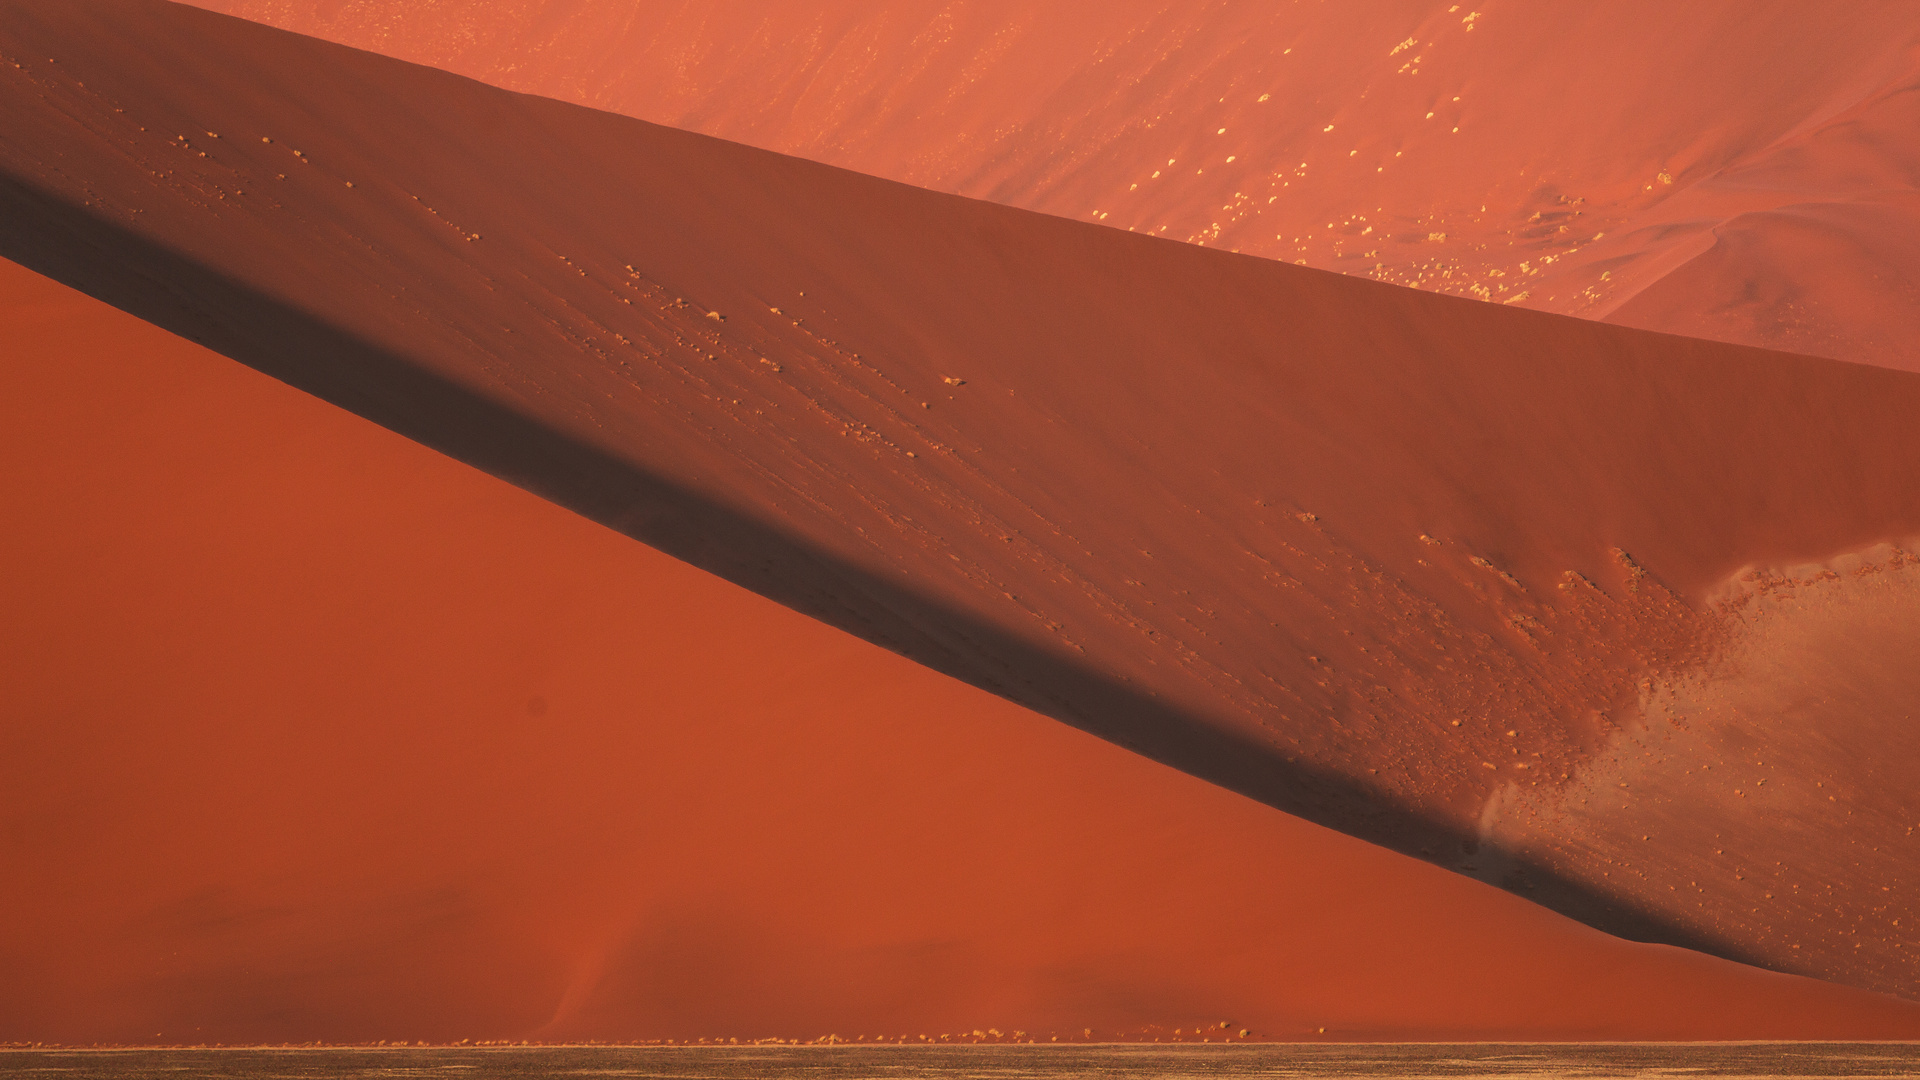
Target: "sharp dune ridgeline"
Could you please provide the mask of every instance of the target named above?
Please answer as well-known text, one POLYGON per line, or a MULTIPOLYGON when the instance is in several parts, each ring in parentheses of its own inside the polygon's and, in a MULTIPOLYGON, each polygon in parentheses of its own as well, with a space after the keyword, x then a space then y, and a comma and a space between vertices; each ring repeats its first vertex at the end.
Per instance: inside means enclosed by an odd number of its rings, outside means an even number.
POLYGON ((535 17, 490 0, 198 0, 201 5, 492 82, 924 186, 1125 229, 1452 294, 1682 334, 1905 368, 1919 368, 1920 296, 1908 285, 1920 268, 1920 142, 1912 138, 1920 26, 1901 0, 1853 3, 1840 18, 1780 0, 1676 3, 1630 0, 1599 6, 1400 0, 1347 4, 1125 0, 1096 7, 986 0, 960 6, 900 0, 847 0, 771 6, 746 0, 693 4, 552 0, 535 17))
POLYGON ((1920 1003, 1611 937, 1472 880, 1312 825, 1057 723, 800 615, 10 262, 0 262, 0 489, 17 528, 0 533, 0 632, 0 679, 8 698, 1 769, 0 1042, 152 1044, 503 1040, 969 1042, 1902 1038, 1920 1031, 1920 1003))
POLYGON ((1920 940, 1906 915, 1915 888, 1912 598, 1920 572, 1901 544, 1920 533, 1919 375, 1665 335, 1423 292, 944 195, 475 82, 191 9, 152 2, 53 4, 0 6, 0 253, 674 555, 909 658, 1287 812, 1488 881, 1611 932, 1907 996, 1920 993, 1920 940))

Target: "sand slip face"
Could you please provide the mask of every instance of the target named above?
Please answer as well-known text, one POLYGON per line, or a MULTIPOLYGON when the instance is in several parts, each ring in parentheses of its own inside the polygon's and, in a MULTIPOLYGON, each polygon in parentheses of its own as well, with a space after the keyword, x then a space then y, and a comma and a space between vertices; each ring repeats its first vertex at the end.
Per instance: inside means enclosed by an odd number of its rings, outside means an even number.
MULTIPOLYGON (((1722 654, 1733 628, 1707 599, 1742 567, 1814 560, 1920 532, 1912 375, 1677 339, 1421 293, 956 199, 477 84, 184 9, 135 3, 77 10, 20 4, 8 10, 5 253, 707 569, 921 662, 1285 810, 1469 873, 1487 873, 1487 806, 1510 787, 1550 802, 1639 719, 1645 681, 1677 678, 1722 654)), ((1499 882, 1614 931, 1758 956, 1751 930, 1703 926, 1632 891, 1514 849, 1499 882)), ((1913 970, 1840 965, 1819 974, 1911 993, 1913 970)), ((1774 826, 1743 819, 1732 842, 1765 851, 1774 826)), ((1910 874, 1911 862, 1887 850, 1874 873, 1910 874)))
POLYGON ((1572 877, 1604 881, 1614 890, 1711 932, 1748 940, 1760 963, 1799 970, 1859 971, 1864 980, 1896 985, 1920 945, 1910 901, 1919 817, 1906 773, 1920 757, 1920 564, 1907 549, 1886 545, 1825 563, 1745 572, 1711 606, 1729 625, 1729 638, 1710 663, 1648 683, 1635 718, 1583 770, 1578 781, 1543 798, 1518 786, 1494 796, 1483 819, 1483 834, 1500 850, 1520 850, 1572 877), (1767 837, 1765 845, 1746 840, 1755 831, 1767 837))
POLYGON ((1790 3, 1633 1, 1592 7, 1442 0, 1320 5, 1113 3, 1092 7, 997 0, 955 6, 891 0, 676 4, 573 0, 526 6, 479 0, 201 0, 199 5, 533 92, 926 186, 1126 229, 1439 291, 1672 332, 1914 369, 1920 301, 1908 286, 1920 264, 1912 111, 1920 30, 1904 2, 1856 3, 1836 18, 1790 3))
POLYGON ((271 1043, 289 1040, 792 1038, 998 1031, 1067 1039, 1333 1038, 1889 1038, 1920 1032, 1920 1006, 1672 949, 1621 942, 1480 884, 1316 827, 1094 739, 796 614, 12 264, 0 263, 0 496, 15 527, 0 536, 0 680, 9 701, 1 731, 0 1040, 271 1043))

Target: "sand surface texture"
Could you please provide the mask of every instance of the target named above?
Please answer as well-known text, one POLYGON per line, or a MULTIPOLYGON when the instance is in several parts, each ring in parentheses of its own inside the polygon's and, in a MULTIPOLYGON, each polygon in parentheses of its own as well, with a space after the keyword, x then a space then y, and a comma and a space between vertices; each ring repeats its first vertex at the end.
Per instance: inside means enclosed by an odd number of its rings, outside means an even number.
POLYGON ((55 5, 14 1, 1 7, 0 252, 795 609, 960 679, 1291 813, 1492 882, 1605 929, 1879 990, 1920 993, 1913 845, 1912 634, 1894 633, 1915 569, 1897 544, 1920 532, 1920 459, 1911 452, 1920 378, 1445 297, 946 196, 462 79, 186 8, 148 2, 55 5), (1800 677, 1847 658, 1846 693, 1812 694, 1800 677))
MULTIPOLYGON (((1604 935, 1490 887, 1312 825, 1095 739, 788 610, 18 266, 0 262, 0 488, 13 528, 0 535, 0 671, 9 702, 0 736, 0 1040, 150 1043, 502 1039, 934 1039, 1145 1040, 1462 1037, 1576 1038, 1911 1037, 1920 1033, 1920 1005, 1604 935)), ((189 1061, 195 1076, 241 1060, 216 1056, 189 1061)))
POLYGON ((1914 135, 1920 25, 1902 0, 1848 4, 1844 16, 1785 2, 1631 0, 1584 7, 1505 0, 1373 0, 1367 3, 1125 0, 1094 5, 996 0, 820 0, 803 4, 605 0, 197 0, 205 6, 534 92, 925 186, 1127 229, 1439 291, 1698 336, 1910 368, 1920 367, 1920 139, 1914 135))

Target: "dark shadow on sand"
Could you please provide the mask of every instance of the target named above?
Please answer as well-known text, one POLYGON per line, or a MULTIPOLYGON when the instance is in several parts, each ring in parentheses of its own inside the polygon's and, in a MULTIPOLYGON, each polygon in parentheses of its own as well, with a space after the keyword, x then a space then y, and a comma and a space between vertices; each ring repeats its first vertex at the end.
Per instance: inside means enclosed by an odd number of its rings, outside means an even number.
MULTIPOLYGON (((1048 716, 1299 817, 1444 867, 1475 846, 1472 835, 1392 802, 1353 778, 1286 761, 1274 748, 1234 735, 1141 693, 1093 666, 1046 653, 1018 637, 813 547, 808 543, 568 435, 130 231, 12 177, 0 176, 0 255, 816 619, 1048 716)), ((1752 964, 1735 946, 1669 922, 1503 851, 1519 895, 1622 938, 1681 946, 1752 964)))

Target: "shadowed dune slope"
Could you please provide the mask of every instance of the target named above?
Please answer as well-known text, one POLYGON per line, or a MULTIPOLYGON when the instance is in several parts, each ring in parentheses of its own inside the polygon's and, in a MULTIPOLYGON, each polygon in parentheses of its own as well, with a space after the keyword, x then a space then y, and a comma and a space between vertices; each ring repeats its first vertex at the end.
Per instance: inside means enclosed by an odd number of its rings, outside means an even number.
POLYGON ((1920 1005, 1609 937, 1495 890, 1305 823, 1089 737, 795 614, 16 266, 0 263, 0 494, 8 513, 0 591, 0 866, 0 1040, 168 1042, 877 1036, 1021 1030, 1037 1037, 1208 1038, 1540 1038, 1911 1037, 1920 1033, 1920 1005))
POLYGON ((1778 1, 1674 4, 1643 0, 1578 7, 1504 0, 1372 0, 1366 3, 1129 0, 1092 6, 1011 1, 819 0, 775 6, 743 0, 546 0, 536 3, 489 0, 198 0, 204 6, 538 93, 921 185, 1143 232, 1430 289, 1687 334, 1915 369, 1920 300, 1910 284, 1920 273, 1916 126, 1907 117, 1920 81, 1920 27, 1906 2, 1853 3, 1841 17, 1778 1))
MULTIPOLYGON (((1912 589, 1900 540, 1920 533, 1917 376, 1661 335, 1419 292, 941 195, 465 80, 188 8, 149 2, 51 5, 5 4, 0 252, 749 588, 951 675, 1291 813, 1497 883, 1602 928, 1879 989, 1920 993, 1909 906, 1915 747, 1890 735, 1914 696, 1903 639, 1855 634, 1885 682, 1867 690, 1893 710, 1868 722, 1838 702, 1737 694, 1738 751, 1815 784, 1839 818, 1768 813, 1677 782, 1614 814, 1589 789, 1630 740, 1685 721, 1660 711, 1670 688, 1705 678, 1747 688, 1740 580, 1815 581, 1765 570, 1860 552, 1843 581, 1912 589), (1788 731, 1845 730, 1811 776, 1772 751, 1788 731), (1652 811, 1686 827, 1648 829, 1652 811)), ((1688 776, 1711 761, 1672 753, 1646 766, 1688 776)))

